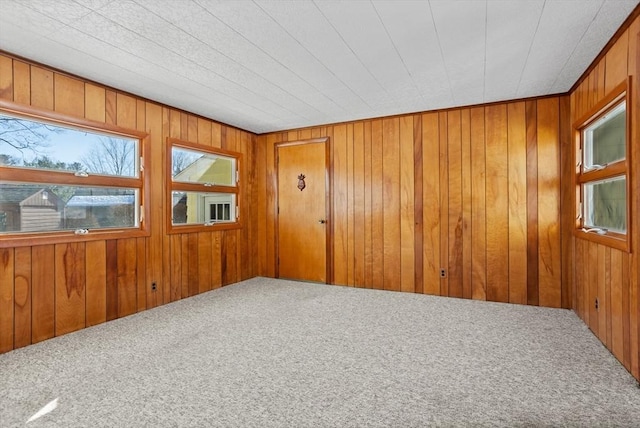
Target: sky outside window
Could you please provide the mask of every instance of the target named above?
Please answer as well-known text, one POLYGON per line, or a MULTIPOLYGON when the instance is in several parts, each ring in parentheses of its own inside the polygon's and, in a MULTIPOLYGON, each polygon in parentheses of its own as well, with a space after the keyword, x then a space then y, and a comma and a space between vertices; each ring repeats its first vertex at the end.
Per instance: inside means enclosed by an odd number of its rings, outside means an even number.
POLYGON ((83 171, 102 174, 133 177, 137 175, 136 166, 138 140, 74 129, 0 114, 0 164, 45 169, 83 171))

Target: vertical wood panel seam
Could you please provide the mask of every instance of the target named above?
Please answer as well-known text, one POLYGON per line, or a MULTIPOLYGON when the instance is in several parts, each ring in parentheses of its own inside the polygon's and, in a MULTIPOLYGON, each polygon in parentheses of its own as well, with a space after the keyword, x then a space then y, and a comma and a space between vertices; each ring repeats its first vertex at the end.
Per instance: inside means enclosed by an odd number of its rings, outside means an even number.
POLYGON ((483 264, 484 272, 484 293, 485 291, 484 299, 488 300, 489 289, 488 282, 487 266, 488 256, 487 242, 488 232, 487 216, 486 212, 487 200, 486 196, 487 194, 487 140, 486 136, 487 128, 487 109, 483 107, 483 133, 484 155, 483 159, 484 169, 483 169, 485 178, 484 183, 484 203, 483 207, 484 213, 484 248, 482 252, 484 252, 484 266, 483 264))
POLYGON ((539 286, 538 281, 539 277, 538 256, 539 251, 538 234, 539 229, 538 222, 538 159, 537 152, 538 148, 537 123, 537 101, 531 101, 526 103, 525 109, 527 133, 527 217, 527 237, 532 239, 527 239, 527 304, 532 305, 538 305, 539 301, 539 286))
POLYGON ((355 221, 355 209, 353 205, 355 202, 355 196, 354 192, 355 188, 355 168, 353 163, 355 156, 354 152, 355 146, 354 147, 355 132, 353 124, 351 124, 351 133, 349 133, 349 128, 347 128, 347 145, 351 146, 351 150, 347 149, 346 153, 347 169, 347 204, 351 204, 351 209, 347 209, 347 244, 346 249, 350 266, 347 266, 347 282, 349 286, 355 287, 355 236, 353 235, 355 232, 355 226, 353 222, 355 221), (349 278, 349 271, 353 272, 349 278), (351 134, 351 138, 349 142, 349 134, 351 134), (349 254, 351 248, 353 253, 349 254), (351 158, 349 158, 349 153, 351 153, 351 158))
MULTIPOLYGON (((472 182, 473 178, 472 173, 472 133, 471 110, 467 108, 466 113, 468 124, 467 135, 465 144, 467 148, 461 147, 461 154, 463 163, 461 168, 462 176, 462 213, 463 243, 463 248, 467 248, 466 253, 463 249, 463 272, 462 278, 463 282, 462 286, 463 298, 473 299, 473 288, 472 284, 473 276, 473 264, 472 260, 473 256, 473 209, 473 187, 472 182), (464 155, 465 151, 468 156, 468 164, 466 165, 468 177, 468 183, 469 187, 466 189, 469 193, 466 200, 467 200, 468 207, 465 208, 465 181, 464 170, 465 172, 464 155), (464 282, 465 276, 464 271, 467 271, 467 278, 468 282, 467 289, 469 294, 465 296, 465 286, 464 282), (469 230, 465 235, 464 231, 465 227, 469 230), (469 215, 465 219, 465 211, 469 215), (465 236, 469 242, 464 242, 465 236), (466 260, 468 267, 464 264, 466 260), (465 261, 465 255, 468 257, 465 261)), ((461 143, 465 141, 463 136, 461 143)))
POLYGON ((57 306, 57 297, 55 279, 58 276, 57 267, 55 252, 55 245, 52 245, 52 251, 53 273, 52 280, 51 284, 53 289, 52 293, 53 295, 53 314, 52 333, 52 337, 57 337, 56 331, 56 327, 58 320, 57 321, 58 315, 58 311, 56 310, 57 306))
POLYGON ((16 336, 15 331, 16 324, 15 303, 16 296, 15 291, 16 264, 15 249, 11 249, 10 251, 13 251, 14 254, 12 258, 13 268, 12 267, 13 279, 12 277, 13 283, 13 293, 11 305, 12 316, 11 325, 11 334, 12 338, 11 349, 15 349, 16 336))
POLYGON ((422 115, 413 115, 413 122, 414 154, 414 222, 415 226, 414 231, 414 293, 423 293, 424 287, 424 277, 423 268, 424 264, 423 255, 423 186, 423 165, 422 158, 423 154, 422 125, 422 115))
MULTIPOLYGON (((439 201, 440 241, 440 261, 439 259, 440 270, 448 268, 448 255, 449 251, 448 240, 449 226, 448 217, 449 205, 448 200, 450 196, 448 183, 449 179, 448 170, 448 113, 438 113, 438 146, 439 160, 438 164, 440 189, 439 201), (445 138, 446 150, 442 150, 443 138, 445 138), (446 213, 447 221, 442 222, 445 211, 446 213), (446 172, 446 179, 442 181, 442 174, 446 172), (447 156, 444 160, 441 158, 443 153, 447 156), (443 207, 446 200, 446 211, 443 207), (444 117, 444 125, 442 122, 441 117, 444 117)), ((448 278, 449 272, 445 272, 445 277, 440 276, 439 285, 439 294, 445 296, 449 296, 448 278), (443 292, 446 286, 446 293, 443 292)))
MULTIPOLYGON (((10 60, 11 66, 10 65, 11 73, 11 84, 9 92, 11 97, 11 101, 15 100, 14 90, 15 86, 15 68, 14 66, 15 60, 13 59, 10 60)), ((31 99, 33 91, 32 90, 31 68, 31 65, 29 65, 29 70, 30 74, 29 79, 29 88, 30 92, 29 99, 31 105, 31 99)))
POLYGON ((30 246, 29 251, 30 258, 29 260, 30 262, 28 272, 29 270, 29 325, 30 323, 29 333, 28 344, 33 344, 33 322, 32 318, 33 310, 33 268, 32 270, 33 262, 33 248, 30 246))
MULTIPOLYGON (((506 222, 508 231, 511 219, 511 211, 509 208, 509 189, 511 184, 509 179, 510 157, 511 148, 509 143, 510 139, 509 118, 509 110, 508 108, 509 104, 505 104, 505 113, 506 119, 505 128, 506 126, 505 135, 506 139, 505 143, 506 149, 506 173, 507 205, 506 222)), ((510 275, 511 269, 511 259, 510 255, 511 241, 507 236, 506 243, 506 275, 507 279, 506 290, 506 298, 508 303, 510 299, 511 289, 511 279, 510 275)))

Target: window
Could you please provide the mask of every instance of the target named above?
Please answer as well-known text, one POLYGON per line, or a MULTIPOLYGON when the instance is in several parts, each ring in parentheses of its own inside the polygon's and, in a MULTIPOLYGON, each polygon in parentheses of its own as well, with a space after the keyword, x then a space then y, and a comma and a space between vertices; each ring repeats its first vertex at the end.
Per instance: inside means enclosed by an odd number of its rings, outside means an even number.
POLYGON ((168 187, 168 204, 171 208, 170 217, 167 223, 169 232, 178 233, 214 229, 228 229, 240 227, 239 220, 238 197, 239 193, 238 176, 240 154, 228 151, 195 144, 169 138, 167 142, 167 171, 171 172, 168 187))
POLYGON ((147 135, 112 126, 19 106, 3 101, 0 107, 0 228, 1 246, 33 245, 38 243, 101 239, 118 234, 133 236, 143 236, 147 234, 144 222, 145 189, 143 185, 143 141, 147 135))
POLYGON ((579 136, 578 150, 577 187, 578 198, 577 231, 584 236, 620 249, 628 249, 629 208, 628 193, 628 117, 627 86, 626 82, 619 86, 578 125, 579 136))

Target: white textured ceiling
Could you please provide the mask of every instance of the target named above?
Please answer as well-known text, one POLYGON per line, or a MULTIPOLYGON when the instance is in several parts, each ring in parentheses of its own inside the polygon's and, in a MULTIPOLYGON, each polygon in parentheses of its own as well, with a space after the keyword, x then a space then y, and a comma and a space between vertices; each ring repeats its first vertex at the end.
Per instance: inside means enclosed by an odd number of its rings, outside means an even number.
POLYGON ((567 92, 639 2, 635 0, 528 0, 298 1, 133 0, 0 0, 0 49, 129 92, 258 133, 367 118, 567 92))

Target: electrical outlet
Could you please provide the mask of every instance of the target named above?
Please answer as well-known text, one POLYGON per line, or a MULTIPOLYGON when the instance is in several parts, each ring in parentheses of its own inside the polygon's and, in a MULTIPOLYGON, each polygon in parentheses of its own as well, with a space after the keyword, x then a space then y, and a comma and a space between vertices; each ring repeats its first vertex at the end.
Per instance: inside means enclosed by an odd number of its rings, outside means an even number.
POLYGON ((152 282, 151 285, 151 289, 152 291, 156 291, 157 289, 157 284, 156 282, 152 282))
POLYGON ((444 268, 440 270, 440 276, 441 278, 445 278, 446 276, 446 271, 444 268))
POLYGON ((599 309, 599 302, 597 298, 595 300, 595 309, 599 309))

